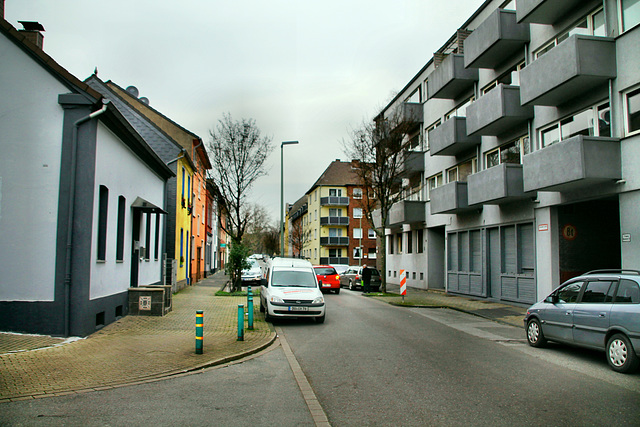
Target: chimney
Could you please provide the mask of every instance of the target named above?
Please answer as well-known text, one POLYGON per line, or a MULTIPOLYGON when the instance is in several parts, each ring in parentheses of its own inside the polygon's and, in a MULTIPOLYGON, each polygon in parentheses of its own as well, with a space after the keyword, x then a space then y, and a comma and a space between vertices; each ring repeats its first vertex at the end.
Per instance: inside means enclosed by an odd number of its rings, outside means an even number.
POLYGON ((39 49, 43 49, 43 41, 44 37, 42 33, 45 31, 44 27, 40 23, 32 21, 17 21, 23 25, 23 29, 17 31, 26 37, 26 39, 35 44, 39 49))

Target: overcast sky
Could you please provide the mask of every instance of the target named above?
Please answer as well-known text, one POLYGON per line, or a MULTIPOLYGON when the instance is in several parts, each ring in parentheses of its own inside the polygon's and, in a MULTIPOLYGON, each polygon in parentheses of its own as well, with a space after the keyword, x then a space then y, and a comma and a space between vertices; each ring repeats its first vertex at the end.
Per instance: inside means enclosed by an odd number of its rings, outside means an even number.
POLYGON ((20 30, 19 20, 38 21, 45 27, 44 50, 60 64, 82 81, 90 76, 96 66, 103 81, 111 80, 123 87, 134 85, 154 108, 208 142, 210 131, 226 111, 235 119, 253 118, 263 134, 272 138, 275 148, 268 162, 269 175, 259 180, 254 187, 252 200, 268 209, 274 222, 279 221, 280 187, 280 141, 298 140, 301 144, 285 147, 285 202, 292 203, 305 194, 333 159, 346 160, 341 141, 348 138, 350 130, 370 119, 395 96, 481 4, 482 0, 87 0, 5 0, 5 19, 20 30))

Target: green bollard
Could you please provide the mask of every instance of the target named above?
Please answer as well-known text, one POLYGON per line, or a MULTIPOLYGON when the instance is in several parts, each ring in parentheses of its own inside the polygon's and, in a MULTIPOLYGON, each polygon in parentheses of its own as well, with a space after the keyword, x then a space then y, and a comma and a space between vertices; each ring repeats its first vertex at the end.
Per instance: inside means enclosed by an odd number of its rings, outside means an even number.
POLYGON ((197 310, 196 313, 196 354, 203 354, 203 310, 197 310))
POLYGON ((248 313, 248 327, 249 331, 254 329, 253 320, 253 297, 250 293, 248 296, 248 303, 247 307, 248 313))
POLYGON ((240 341, 244 341, 244 305, 239 303, 238 308, 238 335, 237 340, 240 341))

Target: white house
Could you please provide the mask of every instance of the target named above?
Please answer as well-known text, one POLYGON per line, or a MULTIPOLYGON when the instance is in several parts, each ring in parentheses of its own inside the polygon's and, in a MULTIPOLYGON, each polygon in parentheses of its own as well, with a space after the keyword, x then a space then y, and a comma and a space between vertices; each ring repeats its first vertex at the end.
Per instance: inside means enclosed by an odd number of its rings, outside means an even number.
POLYGON ((128 288, 161 283, 166 181, 173 174, 113 106, 103 102, 101 95, 61 67, 38 46, 38 24, 19 31, 0 18, 0 260, 0 330, 68 336, 84 336, 128 313, 128 288))

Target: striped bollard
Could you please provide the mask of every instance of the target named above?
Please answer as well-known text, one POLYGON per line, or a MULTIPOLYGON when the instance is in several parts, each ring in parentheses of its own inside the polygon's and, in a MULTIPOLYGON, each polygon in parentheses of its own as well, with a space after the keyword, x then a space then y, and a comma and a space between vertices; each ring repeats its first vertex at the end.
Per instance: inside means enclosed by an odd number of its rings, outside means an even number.
POLYGON ((406 293, 406 274, 405 270, 400 270, 400 292, 402 296, 403 304, 406 293))
POLYGON ((203 354, 203 310, 197 310, 196 313, 196 350, 196 354, 203 354))
POLYGON ((237 341, 244 341, 244 305, 239 303, 238 308, 238 326, 237 337, 237 341))

